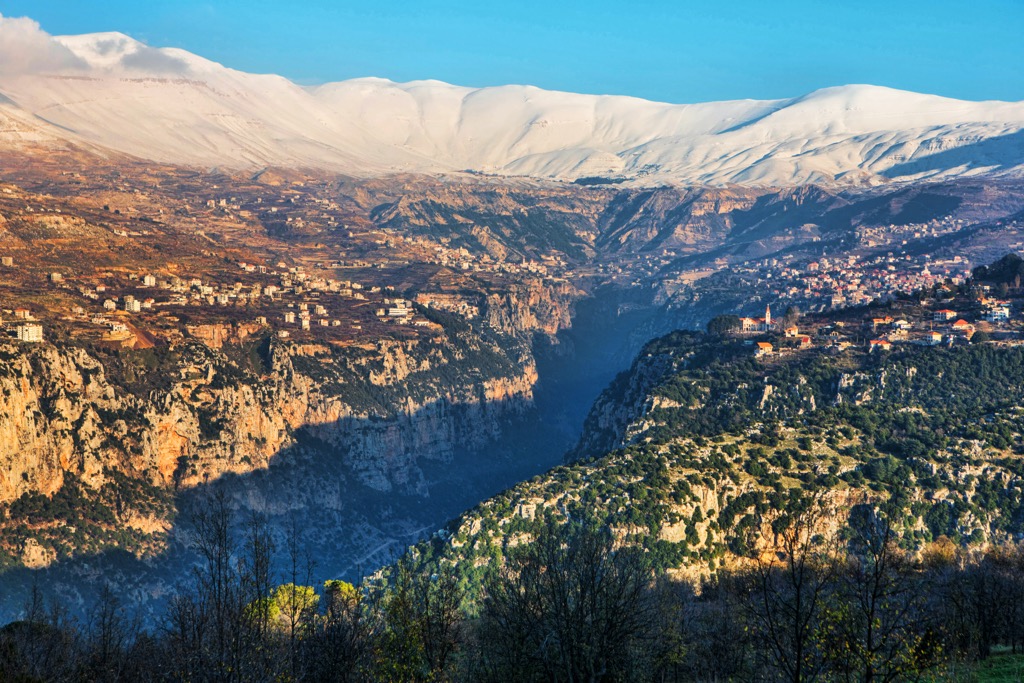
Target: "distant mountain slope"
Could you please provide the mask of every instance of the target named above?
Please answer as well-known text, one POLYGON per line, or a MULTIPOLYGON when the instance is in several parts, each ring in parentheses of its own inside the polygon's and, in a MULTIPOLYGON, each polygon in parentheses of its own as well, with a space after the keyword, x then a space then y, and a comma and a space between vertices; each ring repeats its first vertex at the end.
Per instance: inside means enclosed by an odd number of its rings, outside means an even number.
POLYGON ((68 142, 157 161, 210 167, 257 168, 268 166, 307 167, 367 176, 401 171, 435 173, 466 171, 565 179, 606 177, 648 185, 671 183, 714 185, 875 184, 894 179, 944 178, 967 175, 1024 175, 1024 103, 968 102, 865 85, 826 88, 792 99, 673 105, 625 97, 578 95, 518 85, 467 89, 431 80, 400 84, 371 77, 305 88, 278 76, 245 74, 177 49, 153 49, 120 33, 43 38, 62 58, 55 67, 52 58, 41 68, 0 69, 0 145, 68 142))

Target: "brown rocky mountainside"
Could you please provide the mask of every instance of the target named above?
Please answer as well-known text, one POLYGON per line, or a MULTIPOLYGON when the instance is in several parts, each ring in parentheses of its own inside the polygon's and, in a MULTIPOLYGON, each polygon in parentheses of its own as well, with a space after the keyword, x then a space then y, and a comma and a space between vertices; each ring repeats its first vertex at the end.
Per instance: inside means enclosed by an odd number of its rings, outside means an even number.
POLYGON ((0 171, 0 312, 6 337, 0 344, 0 486, 4 563, 75 572, 121 548, 148 564, 139 590, 154 592, 182 561, 190 504, 214 490, 226 490, 239 511, 261 510, 283 524, 300 519, 310 547, 324 548, 323 576, 354 575, 478 501, 558 463, 574 442, 590 403, 645 341, 680 326, 702 326, 713 313, 744 306, 762 294, 741 281, 679 287, 692 273, 728 275, 732 266, 780 254, 812 256, 822 249, 853 249, 864 226, 963 220, 968 241, 989 244, 992 221, 1023 210, 1024 192, 1018 184, 984 181, 842 193, 823 189, 626 188, 597 181, 578 184, 461 175, 446 177, 397 176, 366 180, 271 169, 254 174, 225 174, 52 149, 44 154, 12 154, 0 171), (38 326, 42 342, 14 339, 38 326))

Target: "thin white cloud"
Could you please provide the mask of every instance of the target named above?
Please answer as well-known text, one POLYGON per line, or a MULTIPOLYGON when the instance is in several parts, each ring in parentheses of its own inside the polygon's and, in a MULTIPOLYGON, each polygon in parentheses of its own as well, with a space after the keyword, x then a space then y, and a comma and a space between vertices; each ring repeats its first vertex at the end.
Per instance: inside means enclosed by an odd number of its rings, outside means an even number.
POLYGON ((157 49, 142 45, 137 51, 124 55, 121 59, 121 64, 126 68, 150 72, 163 73, 183 74, 189 72, 189 65, 182 60, 157 49))
POLYGON ((27 74, 53 72, 84 68, 86 64, 67 48, 59 43, 43 30, 36 21, 28 18, 17 18, 5 17, 0 13, 0 74, 27 74))

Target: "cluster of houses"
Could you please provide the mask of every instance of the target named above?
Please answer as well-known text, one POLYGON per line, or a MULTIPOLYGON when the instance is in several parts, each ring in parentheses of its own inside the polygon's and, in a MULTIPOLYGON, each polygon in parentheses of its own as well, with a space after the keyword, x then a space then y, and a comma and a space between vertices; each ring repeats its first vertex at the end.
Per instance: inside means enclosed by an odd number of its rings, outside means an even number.
POLYGON ((961 230, 968 225, 967 221, 950 217, 938 218, 925 223, 908 224, 900 225, 891 224, 884 226, 860 226, 857 230, 857 239, 868 248, 897 243, 902 244, 912 239, 932 238, 953 233, 961 230))
POLYGON ((418 293, 415 301, 422 306, 456 314, 467 319, 473 319, 480 316, 480 309, 478 304, 472 299, 468 297, 449 293, 418 293))
POLYGON ((959 256, 947 261, 932 261, 924 256, 925 264, 915 263, 912 257, 884 256, 860 264, 852 257, 846 257, 845 262, 825 259, 808 264, 807 273, 803 279, 804 288, 803 297, 822 300, 833 308, 860 305, 883 299, 898 293, 929 288, 948 280, 958 284, 970 275, 966 264, 959 256))
POLYGON ((840 308, 861 305, 889 298, 897 294, 927 288, 949 281, 959 285, 970 275, 967 262, 959 256, 944 260, 932 259, 928 254, 920 256, 900 255, 885 255, 862 260, 852 255, 833 258, 822 258, 802 266, 775 258, 765 259, 749 266, 733 266, 732 271, 753 277, 758 285, 767 285, 781 299, 804 302, 813 306, 840 308))
MULTIPOLYGON (((35 343, 42 342, 44 337, 44 331, 41 323, 35 319, 30 309, 21 307, 11 310, 4 310, 0 320, 0 327, 8 337, 13 337, 22 342, 35 343), (10 316, 12 319, 5 323, 4 316, 10 316)), ((1 256, 0 261, 0 267, 9 268, 14 268, 14 259, 10 256, 1 256)))
MULTIPOLYGON (((340 328, 346 324, 353 330, 362 330, 361 317, 354 317, 347 323, 331 314, 332 298, 351 300, 348 309, 378 301, 377 322, 418 327, 434 327, 431 322, 419 315, 411 300, 384 296, 394 287, 364 286, 357 282, 309 275, 303 266, 290 267, 280 262, 276 268, 242 262, 236 265, 245 273, 257 276, 242 278, 249 281, 229 284, 177 276, 159 277, 151 273, 101 274, 88 284, 59 272, 48 273, 46 279, 51 285, 77 294, 97 304, 103 311, 91 312, 79 305, 73 306, 71 319, 106 328, 103 339, 114 340, 133 335, 126 319, 113 316, 117 311, 136 314, 162 307, 190 306, 203 307, 254 307, 265 310, 279 307, 280 313, 271 316, 270 312, 254 317, 257 325, 280 327, 279 337, 291 336, 286 327, 293 326, 301 330, 316 328, 340 328), (258 282, 260 274, 275 279, 270 282, 258 282), (153 290, 153 296, 145 296, 147 290, 153 290), (107 284, 115 279, 121 282, 107 284)), ((37 342, 43 339, 42 322, 35 319, 26 308, 6 312, 15 320, 2 328, 20 341, 37 342)), ((424 305, 451 308, 461 313, 479 315, 478 309, 454 304, 458 297, 441 294, 426 295, 424 305)), ((13 267, 12 257, 2 257, 1 263, 13 267)))
MULTIPOLYGON (((976 326, 960 317, 956 310, 945 308, 932 311, 931 321, 921 321, 921 328, 927 322, 929 329, 915 329, 915 324, 905 319, 894 319, 890 316, 879 318, 872 318, 869 324, 873 331, 885 333, 869 342, 870 350, 875 351, 889 350, 893 343, 911 343, 921 345, 936 346, 944 343, 953 344, 958 340, 969 341, 976 331, 976 326)), ((1009 320, 1009 309, 1007 303, 1006 316, 1003 320, 1009 320)))
POLYGON ((529 274, 539 276, 561 274, 565 266, 563 257, 552 255, 542 255, 539 260, 532 260, 525 257, 519 260, 509 259, 496 260, 487 253, 475 255, 464 247, 452 248, 448 246, 449 238, 441 238, 440 245, 423 237, 405 237, 389 234, 380 244, 395 248, 414 246, 420 247, 428 252, 426 262, 464 271, 516 274, 529 274))
MULTIPOLYGON (((367 230, 366 234, 377 246, 384 246, 406 255, 419 249, 418 260, 464 271, 516 274, 531 274, 540 276, 561 275, 566 264, 558 255, 544 255, 537 259, 497 259, 485 254, 473 254, 463 247, 452 247, 450 238, 431 238, 415 235, 405 235, 391 228, 367 230)), ((347 236, 353 236, 350 226, 344 222, 344 209, 333 199, 319 197, 307 191, 303 183, 294 183, 290 189, 283 191, 287 196, 277 198, 222 196, 197 200, 197 209, 231 217, 247 218, 259 213, 267 220, 277 220, 295 228, 303 228, 314 224, 330 228, 341 227, 349 231, 347 236)), ((340 262, 337 267, 363 268, 380 266, 388 260, 376 257, 368 261, 340 262)))
MULTIPOLYGON (((955 310, 943 307, 930 311, 929 315, 913 321, 905 318, 894 318, 889 315, 871 318, 865 321, 864 329, 867 333, 867 351, 872 352, 888 351, 896 344, 906 343, 929 346, 950 345, 969 342, 975 334, 977 327, 975 323, 970 322, 955 310)), ((812 335, 802 333, 797 325, 790 325, 780 330, 779 324, 772 319, 770 307, 766 307, 765 317, 761 318, 746 317, 740 318, 740 331, 748 335, 776 332, 781 332, 785 338, 796 340, 796 344, 787 348, 805 349, 813 347, 812 335)), ((1003 327, 1004 335, 1007 329, 1002 324, 1011 320, 1011 305, 1009 301, 983 297, 979 301, 981 309, 979 319, 991 324, 1003 327)), ((815 326, 815 333, 824 340, 824 344, 839 350, 851 347, 849 323, 842 321, 835 321, 829 324, 815 326)), ((770 356, 780 351, 772 343, 765 341, 751 341, 754 355, 758 357, 770 356)))

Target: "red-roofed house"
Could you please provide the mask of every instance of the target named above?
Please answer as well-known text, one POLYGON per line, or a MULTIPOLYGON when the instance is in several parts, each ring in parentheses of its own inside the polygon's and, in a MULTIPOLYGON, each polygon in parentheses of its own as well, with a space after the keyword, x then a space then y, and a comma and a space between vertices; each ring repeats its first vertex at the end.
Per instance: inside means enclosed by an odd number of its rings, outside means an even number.
POLYGON ((964 334, 969 337, 974 334, 974 325, 962 319, 955 322, 952 326, 952 330, 956 333, 964 334))
POLYGON ((884 351, 889 351, 891 348, 891 344, 888 340, 880 339, 876 339, 874 340, 870 340, 869 345, 869 352, 884 351))

